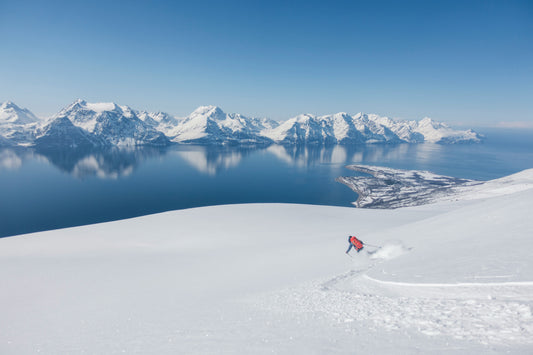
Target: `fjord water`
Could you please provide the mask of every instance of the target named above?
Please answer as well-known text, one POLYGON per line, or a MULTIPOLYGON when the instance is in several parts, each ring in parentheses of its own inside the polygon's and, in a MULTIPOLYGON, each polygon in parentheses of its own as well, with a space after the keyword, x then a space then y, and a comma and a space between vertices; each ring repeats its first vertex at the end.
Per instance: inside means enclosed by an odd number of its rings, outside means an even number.
POLYGON ((0 149, 0 237, 25 233, 114 220, 178 209, 221 204, 272 202, 349 206, 357 197, 350 189, 334 180, 338 177, 358 174, 344 167, 349 164, 364 164, 406 169, 428 170, 438 174, 471 179, 488 180, 505 176, 529 168, 533 168, 533 131, 500 130, 479 130, 487 136, 485 143, 465 145, 412 144, 335 146, 326 147, 300 146, 285 147, 276 145, 260 148, 236 147, 194 146, 183 145, 166 148, 111 149, 94 151, 37 151, 29 149, 0 149))

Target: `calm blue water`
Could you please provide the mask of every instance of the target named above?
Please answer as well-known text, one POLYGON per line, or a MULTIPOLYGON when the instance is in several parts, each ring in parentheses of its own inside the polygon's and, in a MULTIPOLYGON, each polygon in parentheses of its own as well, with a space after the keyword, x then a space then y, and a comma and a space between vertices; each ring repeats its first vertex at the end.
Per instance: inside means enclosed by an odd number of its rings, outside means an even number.
POLYGON ((384 145, 286 148, 278 146, 260 149, 203 147, 199 146, 178 146, 162 150, 151 149, 121 150, 116 149, 94 152, 37 152, 30 150, 0 150, 0 237, 32 232, 120 219, 171 210, 210 205, 259 202, 275 202, 349 206, 358 197, 350 189, 334 181, 337 177, 357 174, 345 168, 347 164, 358 163, 408 169, 429 170, 439 174, 484 180, 493 179, 533 167, 533 131, 478 130, 487 136, 485 143, 473 145, 459 145, 449 146, 429 144, 409 145, 384 145))

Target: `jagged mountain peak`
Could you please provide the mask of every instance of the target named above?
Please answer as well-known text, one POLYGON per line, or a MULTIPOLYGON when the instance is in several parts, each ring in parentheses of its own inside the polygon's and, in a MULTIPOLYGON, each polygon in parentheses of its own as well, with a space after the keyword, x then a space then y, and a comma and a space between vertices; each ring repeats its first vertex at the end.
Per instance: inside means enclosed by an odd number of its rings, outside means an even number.
POLYGON ((164 145, 168 144, 168 140, 166 136, 152 125, 144 122, 138 117, 136 112, 128 106, 122 106, 112 102, 106 102, 90 103, 84 100, 78 99, 70 105, 59 112, 55 117, 65 116, 76 126, 94 135, 98 138, 110 145, 123 145, 127 146, 148 144, 155 145, 164 145))
POLYGON ((185 119, 173 116, 168 113, 159 111, 157 112, 135 111, 135 113, 139 119, 143 121, 146 124, 151 126, 168 135, 170 130, 174 129, 180 122, 185 119))
POLYGON ((203 117, 212 119, 217 120, 222 120, 226 119, 226 114, 220 107, 212 105, 208 105, 206 106, 200 106, 192 112, 189 116, 191 118, 203 117))
POLYGON ((330 115, 334 117, 338 117, 342 118, 350 116, 347 112, 338 112, 332 115, 330 115))
POLYGON ((171 115, 165 112, 160 111, 156 112, 140 111, 136 111, 137 116, 142 119, 141 117, 149 117, 159 122, 170 118, 176 118, 171 115))
POLYGON ((311 121, 317 120, 317 118, 315 115, 307 113, 303 113, 305 114, 300 114, 289 119, 281 124, 285 123, 289 125, 298 124, 303 124, 308 123, 311 121))
POLYGON ((2 109, 13 108, 19 108, 18 106, 11 101, 8 100, 8 101, 3 102, 0 106, 2 109))
MULTIPOLYGON (((200 106, 185 118, 178 118, 163 112, 150 113, 145 111, 136 111, 127 106, 122 106, 112 102, 104 102, 90 103, 82 99, 77 99, 53 117, 66 117, 74 125, 93 135, 107 144, 116 145, 168 144, 169 140, 180 143, 223 144, 266 144, 270 143, 293 144, 340 144, 437 142, 442 143, 477 142, 481 138, 476 132, 455 130, 444 124, 427 117, 419 121, 404 121, 374 114, 357 113, 353 115, 343 112, 320 116, 307 113, 298 115, 282 122, 244 116, 236 113, 226 114, 220 107, 212 105, 200 106)), ((21 126, 19 116, 13 116, 11 112, 29 113, 8 101, 1 104, 0 119, 3 129, 0 133, 4 137, 20 144, 32 144, 34 127, 30 125, 21 126)), ((68 127, 69 122, 63 121, 64 127, 68 127)), ((38 119, 30 113, 35 118, 28 121, 33 122, 38 119)), ((69 132, 76 131, 69 128, 69 132)), ((58 127, 60 122, 55 122, 58 127)))
POLYGON ((36 116, 29 110, 25 108, 20 107, 11 101, 4 101, 0 106, 0 123, 8 123, 12 124, 23 125, 38 122, 41 120, 36 116))
POLYGON ((133 113, 133 109, 126 105, 119 105, 114 102, 99 102, 91 103, 82 99, 78 99, 55 115, 57 117, 73 112, 80 111, 89 111, 93 112, 97 114, 101 114, 104 112, 116 112, 125 113, 130 115, 133 113))
POLYGON ((354 116, 352 116, 346 112, 336 112, 338 113, 323 115, 319 117, 318 118, 323 121, 325 120, 342 121, 352 120, 354 116))
POLYGON ((55 115, 52 117, 57 117, 64 116, 64 113, 67 112, 75 110, 78 110, 86 106, 87 102, 85 100, 81 99, 76 99, 75 101, 61 110, 55 115))
POLYGON ((435 121, 433 118, 427 117, 425 117, 419 121, 419 125, 426 125, 441 126, 446 124, 439 122, 435 121))

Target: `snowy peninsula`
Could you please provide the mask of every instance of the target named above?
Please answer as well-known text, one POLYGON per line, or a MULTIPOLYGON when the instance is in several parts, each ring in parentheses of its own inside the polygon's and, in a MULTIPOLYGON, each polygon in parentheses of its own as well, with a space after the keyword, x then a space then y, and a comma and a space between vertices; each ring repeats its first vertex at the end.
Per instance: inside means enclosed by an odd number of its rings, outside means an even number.
POLYGON ((0 354, 149 353, 153 354, 208 353, 356 353, 381 354, 414 353, 466 353, 470 354, 529 353, 533 352, 533 259, 530 252, 533 246, 533 169, 484 184, 464 182, 461 193, 436 203, 395 209, 369 209, 283 204, 230 205, 175 211, 113 222, 30 234, 0 239, 0 276, 4 292, 0 292, 0 354), (368 244, 360 254, 345 255, 347 236, 353 233, 368 244))
POLYGON ((508 193, 507 190, 518 191, 533 188, 531 181, 531 174, 529 170, 499 179, 488 181, 480 181, 450 177, 436 174, 426 171, 406 170, 383 167, 359 165, 349 165, 347 168, 370 175, 370 177, 362 176, 340 177, 335 180, 346 185, 358 194, 358 198, 354 205, 361 208, 384 208, 388 209, 415 206, 449 200, 462 200, 479 198, 483 196, 490 196, 508 193))

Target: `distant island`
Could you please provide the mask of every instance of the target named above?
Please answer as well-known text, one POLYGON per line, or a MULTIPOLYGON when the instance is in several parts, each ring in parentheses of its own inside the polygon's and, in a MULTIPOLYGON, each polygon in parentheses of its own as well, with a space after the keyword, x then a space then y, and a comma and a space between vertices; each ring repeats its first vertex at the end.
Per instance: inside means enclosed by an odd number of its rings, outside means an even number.
POLYGON ((246 145, 267 145, 271 144, 294 145, 304 144, 323 145, 348 144, 417 143, 426 142, 444 144, 467 143, 477 143, 481 141, 482 136, 472 130, 456 130, 445 124, 426 118, 419 121, 397 120, 373 114, 359 113, 352 115, 343 112, 324 116, 316 116, 309 114, 303 114, 282 122, 266 118, 251 118, 236 113, 228 114, 215 106, 201 106, 186 117, 176 117, 163 112, 156 113, 140 111, 113 103, 89 103, 80 98, 48 119, 37 118, 29 109, 23 109, 10 101, 0 104, 0 147, 11 147, 18 146, 42 148, 83 148, 113 146, 165 146, 173 144, 246 145))

